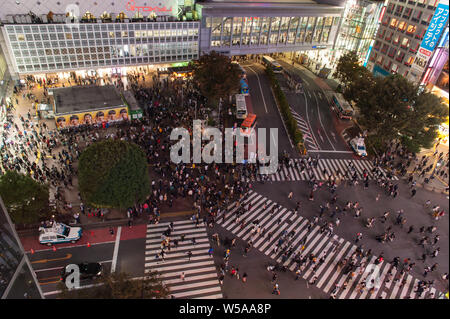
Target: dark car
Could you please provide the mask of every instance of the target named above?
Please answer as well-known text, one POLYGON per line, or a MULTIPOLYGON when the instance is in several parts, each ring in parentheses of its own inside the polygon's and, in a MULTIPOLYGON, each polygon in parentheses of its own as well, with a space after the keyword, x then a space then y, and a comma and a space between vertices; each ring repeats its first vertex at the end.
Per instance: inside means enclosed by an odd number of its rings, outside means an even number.
MULTIPOLYGON (((80 279, 95 279, 103 274, 103 266, 99 263, 93 262, 95 263, 81 263, 76 265, 79 267, 80 273, 80 279)), ((68 266, 64 267, 61 273, 61 281, 65 280, 65 278, 72 272, 66 272, 66 267, 68 266)))

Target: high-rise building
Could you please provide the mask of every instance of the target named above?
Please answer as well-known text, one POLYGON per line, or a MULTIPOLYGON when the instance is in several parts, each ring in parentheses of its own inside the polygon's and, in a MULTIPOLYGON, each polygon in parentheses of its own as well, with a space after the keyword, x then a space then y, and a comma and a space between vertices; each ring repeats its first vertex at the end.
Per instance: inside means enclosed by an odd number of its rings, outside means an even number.
POLYGON ((21 243, 1 198, 0 196, 0 299, 25 299, 29 298, 38 299, 44 298, 42 292, 27 256, 25 253, 21 243))
POLYGON ((376 38, 367 66, 374 74, 384 76, 391 74, 399 74, 418 84, 422 84, 425 71, 443 31, 448 24, 448 0, 389 0, 386 8, 381 17, 381 25, 378 30, 376 38))

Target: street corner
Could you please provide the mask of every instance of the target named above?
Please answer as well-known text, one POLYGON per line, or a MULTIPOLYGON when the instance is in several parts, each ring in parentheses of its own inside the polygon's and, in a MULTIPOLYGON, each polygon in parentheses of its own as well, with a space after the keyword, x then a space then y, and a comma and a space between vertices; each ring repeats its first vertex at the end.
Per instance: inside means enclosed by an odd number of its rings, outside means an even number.
MULTIPOLYGON (((134 239, 145 238, 147 233, 147 224, 139 224, 141 225, 131 226, 132 227, 126 226, 122 226, 121 231, 120 239, 121 241, 134 239)), ((115 231, 117 232, 117 228, 115 231)))

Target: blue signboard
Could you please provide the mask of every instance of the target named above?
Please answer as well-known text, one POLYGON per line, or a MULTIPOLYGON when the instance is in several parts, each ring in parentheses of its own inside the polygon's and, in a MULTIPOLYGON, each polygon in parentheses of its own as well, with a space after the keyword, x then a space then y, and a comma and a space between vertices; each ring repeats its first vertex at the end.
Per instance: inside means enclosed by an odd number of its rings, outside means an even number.
POLYGON ((390 75, 390 72, 387 71, 380 67, 379 65, 375 65, 373 69, 373 72, 372 72, 374 76, 379 76, 384 77, 390 75))
POLYGON ((424 38, 421 44, 421 47, 431 52, 434 50, 445 27, 446 26, 449 14, 449 4, 439 3, 433 16, 430 22, 430 24, 424 36, 424 38))

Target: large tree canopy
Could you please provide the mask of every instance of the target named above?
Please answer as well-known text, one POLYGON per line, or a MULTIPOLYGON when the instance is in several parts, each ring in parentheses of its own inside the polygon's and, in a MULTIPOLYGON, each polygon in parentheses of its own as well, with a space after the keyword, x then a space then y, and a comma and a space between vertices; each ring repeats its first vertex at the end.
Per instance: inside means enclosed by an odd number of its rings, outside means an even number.
POLYGON ((211 105, 216 105, 220 98, 225 99, 239 90, 240 70, 237 64, 231 62, 231 58, 213 51, 209 54, 202 55, 199 59, 194 62, 194 80, 197 84, 202 94, 207 97, 211 105))
POLYGON ((119 140, 104 140, 93 144, 86 148, 80 156, 78 173, 80 193, 85 201, 90 205, 97 207, 110 207, 125 208, 144 201, 150 190, 149 177, 146 156, 144 152, 135 144, 119 140))
POLYGON ((51 215, 51 212, 49 208, 49 190, 48 185, 41 184, 30 177, 19 173, 15 171, 7 171, 4 175, 0 177, 0 194, 13 222, 16 224, 33 224, 51 215))
POLYGON ((381 150, 385 149, 386 144, 395 139, 399 139, 408 150, 414 152, 419 152, 421 147, 430 148, 437 135, 438 125, 445 121, 448 115, 448 110, 438 97, 426 91, 419 92, 419 87, 410 82, 401 75, 392 75, 385 77, 375 77, 365 68, 359 65, 354 51, 340 57, 335 75, 345 84, 344 96, 348 99, 355 102, 359 110, 358 123, 362 125, 367 131, 370 141, 381 150))
POLYGON ((145 274, 146 277, 138 279, 132 279, 127 273, 112 273, 99 278, 94 286, 87 289, 82 289, 68 290, 64 283, 60 283, 61 292, 59 296, 62 299, 156 299, 167 298, 170 293, 169 289, 165 286, 155 272, 145 274))

